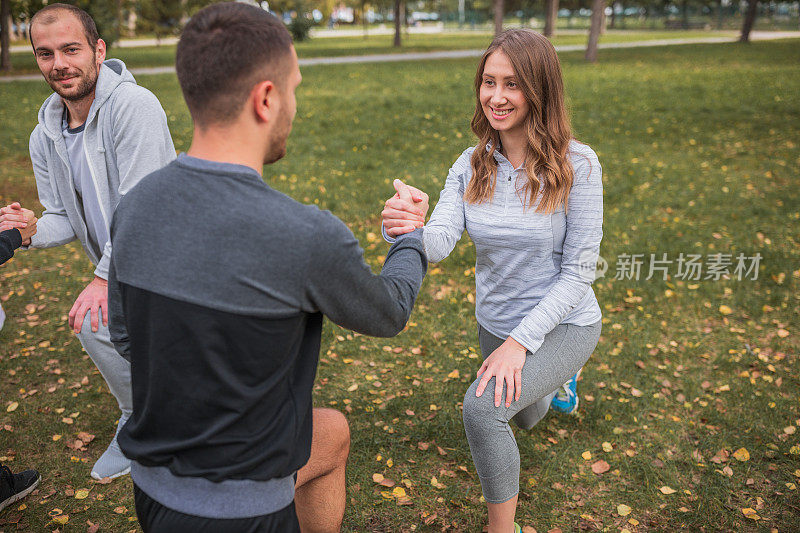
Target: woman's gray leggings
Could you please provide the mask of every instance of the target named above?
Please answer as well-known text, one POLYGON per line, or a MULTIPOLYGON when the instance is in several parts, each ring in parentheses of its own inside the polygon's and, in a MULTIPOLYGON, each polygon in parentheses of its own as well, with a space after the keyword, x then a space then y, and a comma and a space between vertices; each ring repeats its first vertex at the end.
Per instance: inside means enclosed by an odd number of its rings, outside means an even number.
MULTIPOLYGON (((509 422, 512 418, 519 427, 530 429, 546 415, 555 392, 585 364, 597 345, 601 330, 601 321, 589 326, 578 326, 570 324, 560 324, 545 336, 542 346, 532 355, 529 351, 522 372, 522 387, 520 399, 511 403, 510 407, 505 407, 505 383, 500 408, 494 405, 494 376, 480 398, 475 395, 479 380, 473 382, 466 393, 463 404, 463 420, 474 463, 479 477, 484 497, 488 503, 503 503, 519 493, 520 462, 519 451, 509 422)), ((506 340, 496 337, 479 326, 479 342, 484 360, 506 340)))

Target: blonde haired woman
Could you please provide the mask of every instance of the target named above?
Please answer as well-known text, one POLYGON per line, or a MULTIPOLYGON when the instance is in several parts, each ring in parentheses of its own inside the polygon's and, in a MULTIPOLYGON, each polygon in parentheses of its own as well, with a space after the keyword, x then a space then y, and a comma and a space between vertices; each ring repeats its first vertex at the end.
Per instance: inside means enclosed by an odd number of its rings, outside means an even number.
MULTIPOLYGON (((430 220, 424 226, 424 245, 429 261, 439 262, 449 255, 465 229, 476 246, 476 315, 479 326, 479 340, 484 361, 464 398, 463 415, 466 434, 488 507, 490 533, 508 533, 520 529, 514 522, 519 487, 520 457, 509 420, 528 430, 545 416, 556 393, 566 385, 574 397, 575 377, 597 345, 601 329, 601 311, 591 287, 602 234, 602 192, 601 167, 593 150, 573 139, 565 104, 560 64, 551 42, 533 30, 515 29, 498 35, 483 55, 475 77, 476 109, 470 126, 479 139, 477 145, 463 152, 451 169, 430 220)), ((398 194, 387 201, 382 215, 385 234, 389 239, 423 225, 428 196, 397 182, 398 194)))

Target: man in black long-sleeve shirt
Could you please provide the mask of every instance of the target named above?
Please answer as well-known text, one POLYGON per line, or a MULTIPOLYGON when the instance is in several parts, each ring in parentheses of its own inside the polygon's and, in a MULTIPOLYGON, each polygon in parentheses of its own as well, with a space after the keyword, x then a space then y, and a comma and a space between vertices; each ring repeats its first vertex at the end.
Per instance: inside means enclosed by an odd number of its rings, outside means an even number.
POLYGON ((114 215, 109 283, 111 339, 132 365, 134 414, 119 434, 119 445, 131 460, 138 518, 145 531, 296 531, 299 523, 307 531, 338 531, 344 511, 344 469, 350 443, 346 420, 338 411, 312 408, 312 391, 319 353, 323 316, 340 325, 369 335, 392 336, 404 329, 427 267, 419 229, 402 237, 389 251, 381 275, 373 275, 352 232, 331 213, 295 201, 264 183, 260 170, 283 156, 295 111, 294 90, 302 79, 290 37, 282 22, 260 9, 240 3, 214 5, 195 14, 185 28, 177 50, 176 71, 195 125, 191 149, 166 167, 147 176, 122 199, 114 215))
MULTIPOLYGON (((0 266, 14 256, 15 250, 36 233, 37 225, 37 219, 31 210, 23 209, 16 203, 11 206, 17 211, 9 220, 0 224, 0 266)), ((5 465, 0 464, 0 512, 9 505, 25 497, 37 487, 41 479, 39 473, 35 470, 28 470, 15 474, 5 465)), ((5 316, 0 306, 0 329, 2 329, 5 316)))
POLYGON ((21 246, 22 240, 20 231, 16 229, 12 229, 0 232, 0 264, 4 263, 13 257, 15 250, 21 246))

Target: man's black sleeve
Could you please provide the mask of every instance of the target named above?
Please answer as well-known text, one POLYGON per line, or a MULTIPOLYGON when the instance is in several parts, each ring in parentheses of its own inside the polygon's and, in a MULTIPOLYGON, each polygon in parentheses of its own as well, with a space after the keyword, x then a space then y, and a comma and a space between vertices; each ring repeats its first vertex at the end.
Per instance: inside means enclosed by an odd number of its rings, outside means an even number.
POLYGON ((354 235, 339 219, 327 212, 322 212, 317 241, 313 256, 307 268, 307 285, 308 297, 315 306, 334 323, 357 332, 373 336, 388 337, 398 334, 404 327, 412 311, 415 300, 427 269, 427 261, 422 242, 422 229, 399 237, 388 253, 380 275, 375 275, 365 261, 363 251, 354 235))
POLYGON ((0 264, 4 263, 14 256, 14 251, 21 246, 22 242, 21 234, 18 229, 15 228, 0 232, 0 264))
MULTIPOLYGON (((109 319, 108 323, 110 338, 116 349, 121 356, 130 362, 130 341, 125 321, 124 310, 122 299, 122 287, 117 278, 115 266, 115 258, 112 246, 112 254, 109 263, 109 274, 107 282, 108 286, 108 297, 109 319)), ((114 223, 112 220, 111 236, 113 241, 114 227, 114 223)), ((119 212, 119 207, 114 216, 115 221, 119 212)))

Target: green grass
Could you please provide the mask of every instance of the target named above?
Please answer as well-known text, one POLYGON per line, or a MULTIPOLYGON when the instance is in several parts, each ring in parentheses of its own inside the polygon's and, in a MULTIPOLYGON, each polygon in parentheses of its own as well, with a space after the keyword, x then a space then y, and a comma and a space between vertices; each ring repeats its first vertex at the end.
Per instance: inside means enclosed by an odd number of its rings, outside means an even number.
MULTIPOLYGON (((612 267, 594 287, 604 313, 604 333, 580 383, 581 405, 578 417, 550 416, 530 432, 516 430, 523 465, 518 522, 538 529, 636 531, 795 531, 800 529, 800 506, 794 484, 800 483, 798 433, 789 433, 800 424, 798 345, 800 174, 800 78, 800 41, 603 51, 599 65, 584 65, 580 54, 561 54, 575 133, 597 151, 605 172, 605 235, 601 251, 612 267), (618 254, 664 252, 676 260, 679 253, 762 253, 758 280, 685 281, 673 279, 613 280, 618 254), (610 463, 609 473, 593 475, 590 465, 600 458, 610 463), (724 456, 742 448, 750 453, 747 462, 724 456), (746 519, 742 508, 753 508, 761 520, 746 519), (632 508, 629 516, 618 516, 620 503, 632 508), (667 496, 658 491, 664 485, 677 491, 667 496)), ((474 250, 465 237, 446 261, 431 266, 408 329, 395 339, 371 339, 325 324, 315 403, 346 410, 353 434, 345 531, 481 531, 486 512, 462 428, 459 405, 479 361, 472 303, 474 250), (412 505, 403 506, 383 497, 371 474, 407 483, 412 505), (446 487, 437 490, 430 482, 433 475, 446 487)), ((0 459, 16 470, 35 465, 44 473, 40 491, 0 515, 0 529, 35 532, 58 527, 47 514, 57 509, 70 516, 62 531, 85 531, 87 519, 112 532, 136 527, 129 479, 102 486, 89 481, 89 467, 110 440, 117 407, 97 372, 66 327, 66 313, 93 270, 75 243, 48 251, 22 252, 0 270, 0 298, 10 317, 0 335, 0 459), (66 448, 80 430, 98 435, 84 452, 66 448), (91 487, 88 499, 74 499, 74 490, 91 487), (75 412, 73 425, 61 420, 75 412)), ((286 159, 265 169, 266 182, 302 201, 319 204, 344 220, 361 240, 368 261, 377 269, 388 247, 378 239, 378 213, 395 177, 403 177, 437 197, 451 163, 473 141, 467 127, 474 107, 470 89, 475 59, 307 68, 298 95, 298 114, 286 159)), ((36 192, 27 153, 27 138, 47 89, 42 82, 4 84, 0 104, 0 204, 16 199, 35 206, 36 192)), ((190 122, 173 75, 140 77, 165 106, 178 149, 190 143, 190 122)))
MULTIPOLYGON (((442 50, 485 49, 491 41, 491 33, 477 32, 426 34, 410 34, 404 37, 403 45, 400 49, 392 46, 393 35, 372 35, 353 37, 329 37, 312 39, 297 44, 298 56, 302 58, 433 51, 442 50)), ((107 56, 121 58, 128 67, 148 67, 173 65, 175 58, 175 45, 162 45, 131 48, 114 48, 107 56)), ((692 38, 708 36, 735 35, 729 32, 677 31, 637 31, 623 32, 610 32, 603 37, 602 42, 625 42, 645 40, 692 38)), ((39 73, 32 53, 25 51, 12 54, 12 74, 39 73)), ((553 42, 557 45, 586 44, 586 34, 568 34, 555 37, 553 42)))

